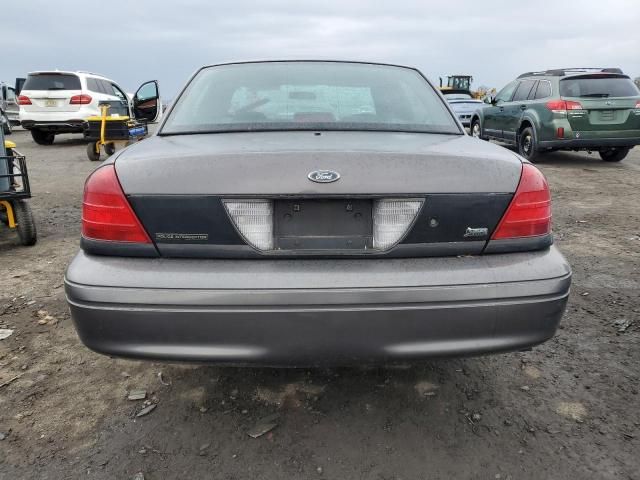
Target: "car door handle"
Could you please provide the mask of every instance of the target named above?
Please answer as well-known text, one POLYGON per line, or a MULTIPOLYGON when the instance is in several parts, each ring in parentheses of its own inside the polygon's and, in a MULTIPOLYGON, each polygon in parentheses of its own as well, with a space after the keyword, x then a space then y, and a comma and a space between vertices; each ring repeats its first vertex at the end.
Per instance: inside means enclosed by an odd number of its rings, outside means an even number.
POLYGON ((522 110, 526 110, 527 109, 527 105, 520 105, 520 109, 522 110))
POLYGON ((503 112, 504 111, 504 107, 499 107, 500 112, 503 112))

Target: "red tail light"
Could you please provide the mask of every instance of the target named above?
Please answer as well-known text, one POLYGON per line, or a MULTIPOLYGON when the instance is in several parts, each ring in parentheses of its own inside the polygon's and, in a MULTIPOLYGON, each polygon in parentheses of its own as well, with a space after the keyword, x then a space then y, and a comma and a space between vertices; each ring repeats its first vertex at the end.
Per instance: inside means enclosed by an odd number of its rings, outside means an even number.
POLYGON ((32 103, 29 97, 23 95, 19 95, 18 98, 18 104, 21 105, 31 105, 32 103))
POLYGON ((113 165, 107 165, 95 171, 87 180, 85 184, 82 211, 82 235, 87 239, 140 243, 151 243, 150 239, 134 213, 125 196, 119 182, 113 165))
POLYGON ((78 95, 72 96, 69 103, 73 105, 82 105, 89 104, 92 102, 92 98, 90 95, 82 94, 78 95))
POLYGON ((549 188, 545 177, 537 168, 526 162, 523 166, 520 181, 517 189, 511 202, 492 237, 492 240, 528 237, 549 234, 551 230, 551 201, 549 188))
POLYGON ((557 100, 552 100, 545 104, 548 109, 555 112, 565 112, 568 110, 582 110, 583 108, 580 102, 573 101, 557 100))
POLYGON ((569 110, 582 110, 583 108, 580 102, 572 101, 566 101, 566 109, 569 110))
POLYGON ((638 101, 635 106, 636 109, 640 109, 640 101, 638 101))

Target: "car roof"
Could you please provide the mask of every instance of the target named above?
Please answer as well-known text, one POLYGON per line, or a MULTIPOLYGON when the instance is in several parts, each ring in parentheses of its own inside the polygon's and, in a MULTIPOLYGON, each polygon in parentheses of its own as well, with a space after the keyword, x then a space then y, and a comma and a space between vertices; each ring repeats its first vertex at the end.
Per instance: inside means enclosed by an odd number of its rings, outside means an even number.
POLYGON ((554 69, 550 70, 526 72, 518 76, 517 79, 528 78, 543 78, 548 79, 551 77, 555 78, 562 77, 568 77, 593 74, 614 75, 618 75, 627 77, 620 68, 616 67, 599 68, 587 67, 575 67, 571 68, 554 69))
POLYGON ((28 73, 28 75, 51 74, 58 74, 79 75, 88 76, 100 78, 105 79, 109 78, 105 76, 100 74, 86 71, 78 71, 56 70, 42 70, 40 71, 33 71, 28 73))

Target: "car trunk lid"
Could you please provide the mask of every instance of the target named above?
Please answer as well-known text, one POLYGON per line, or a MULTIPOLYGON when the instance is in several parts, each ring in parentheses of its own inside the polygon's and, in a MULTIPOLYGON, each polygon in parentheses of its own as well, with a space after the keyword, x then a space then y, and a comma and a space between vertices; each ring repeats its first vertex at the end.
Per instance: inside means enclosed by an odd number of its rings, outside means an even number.
POLYGON ((401 253, 406 255, 472 254, 481 252, 505 210, 518 184, 522 166, 517 156, 462 135, 435 135, 380 132, 256 132, 250 133, 168 136, 156 136, 126 150, 116 161, 116 170, 121 184, 139 218, 162 255, 188 257, 249 256, 258 254, 281 255, 344 255, 401 253), (319 183, 308 178, 314 171, 330 171, 340 175, 334 182, 319 183), (468 158, 469 150, 477 151, 477 158, 468 158))

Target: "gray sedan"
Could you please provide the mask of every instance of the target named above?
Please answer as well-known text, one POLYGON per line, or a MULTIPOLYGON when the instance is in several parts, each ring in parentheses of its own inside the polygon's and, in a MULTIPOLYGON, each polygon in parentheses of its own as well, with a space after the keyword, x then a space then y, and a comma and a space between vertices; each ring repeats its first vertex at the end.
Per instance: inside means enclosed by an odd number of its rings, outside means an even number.
POLYGON ((480 108, 484 106, 484 102, 474 98, 469 94, 465 93, 450 93, 442 92, 445 98, 463 126, 470 127, 471 116, 480 108))
POLYGON ((81 249, 66 271, 65 286, 72 317, 81 340, 93 350, 114 356, 251 365, 303 365, 379 363, 526 349, 552 337, 563 314, 570 288, 571 268, 552 243, 550 194, 546 179, 538 169, 509 150, 466 136, 442 97, 418 70, 406 67, 367 63, 322 61, 240 62, 204 67, 194 75, 172 105, 156 135, 119 152, 93 172, 86 182, 83 201, 81 249))

